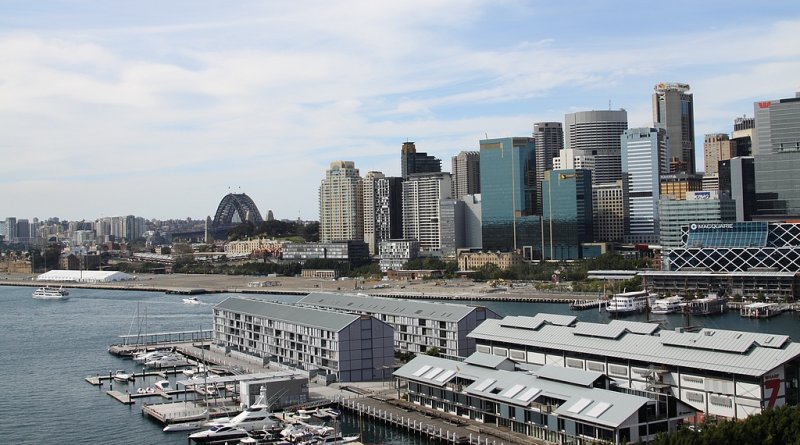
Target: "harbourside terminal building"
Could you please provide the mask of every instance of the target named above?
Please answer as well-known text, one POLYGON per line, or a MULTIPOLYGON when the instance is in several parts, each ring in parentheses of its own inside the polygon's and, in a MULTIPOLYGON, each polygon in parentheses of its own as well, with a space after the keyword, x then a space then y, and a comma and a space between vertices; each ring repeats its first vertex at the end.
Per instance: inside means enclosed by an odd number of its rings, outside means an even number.
POLYGON ((558 366, 570 370, 584 370, 607 374, 621 386, 636 390, 657 391, 675 397, 707 415, 740 419, 759 413, 766 408, 786 405, 795 406, 800 400, 800 343, 791 342, 790 336, 704 328, 696 332, 662 329, 658 324, 615 320, 607 324, 579 322, 575 316, 539 314, 533 317, 509 316, 499 320, 486 320, 468 336, 476 340, 476 351, 509 359, 521 364, 558 366))
POLYGON ((398 350, 422 355, 433 348, 438 348, 440 355, 448 357, 467 357, 475 351, 475 340, 467 335, 485 320, 501 318, 495 312, 485 307, 459 304, 439 303, 351 294, 311 293, 300 300, 297 304, 312 307, 345 311, 351 313, 371 315, 391 326, 394 330, 394 347, 398 350))
POLYGON ((262 358, 266 361, 273 361, 341 382, 381 380, 389 376, 394 365, 393 329, 390 325, 369 315, 346 313, 252 299, 230 297, 214 307, 214 344, 225 349, 262 358))
POLYGON ((529 366, 516 364, 510 359, 490 354, 476 353, 461 361, 423 355, 415 358, 394 373, 400 388, 404 388, 409 402, 456 416, 509 429, 547 443, 589 444, 598 443, 624 444, 652 440, 658 433, 675 431, 683 420, 695 414, 695 410, 675 398, 652 391, 634 390, 616 387, 609 377, 600 372, 564 368, 557 365, 529 366))

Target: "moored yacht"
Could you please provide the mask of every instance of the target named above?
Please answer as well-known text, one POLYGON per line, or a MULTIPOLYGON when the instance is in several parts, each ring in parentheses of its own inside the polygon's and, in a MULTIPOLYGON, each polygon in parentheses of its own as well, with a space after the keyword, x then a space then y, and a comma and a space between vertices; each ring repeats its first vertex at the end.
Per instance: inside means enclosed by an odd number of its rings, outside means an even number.
POLYGON ((710 294, 709 296, 688 301, 682 304, 684 313, 691 315, 712 315, 724 313, 727 309, 727 299, 716 295, 717 294, 710 294))
POLYGON ((680 312, 683 306, 683 298, 679 296, 672 296, 655 300, 651 307, 651 313, 656 314, 669 314, 676 313, 680 312))
POLYGON ((125 382, 131 380, 133 380, 134 377, 132 373, 129 373, 123 370, 117 370, 112 377, 114 381, 121 382, 125 382))
POLYGON ((52 288, 48 286, 38 288, 33 292, 32 297, 33 299, 46 300, 65 300, 69 299, 69 294, 68 290, 62 287, 56 288, 52 288))
POLYGON ((229 423, 212 426, 210 429, 191 434, 188 438, 195 442, 200 443, 221 442, 248 437, 248 433, 245 429, 234 426, 229 423))

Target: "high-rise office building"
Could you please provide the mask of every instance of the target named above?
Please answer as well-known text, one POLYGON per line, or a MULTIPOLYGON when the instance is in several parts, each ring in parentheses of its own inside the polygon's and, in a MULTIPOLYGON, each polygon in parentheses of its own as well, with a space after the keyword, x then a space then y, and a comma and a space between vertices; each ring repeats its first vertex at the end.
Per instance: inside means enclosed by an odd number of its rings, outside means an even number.
POLYGON ((544 226, 543 242, 544 246, 543 255, 544 259, 563 260, 571 260, 583 258, 582 244, 593 241, 592 212, 592 190, 591 171, 584 169, 574 170, 550 170, 546 172, 542 183, 543 211, 542 219, 544 226))
POLYGON ((401 151, 401 174, 404 181, 410 175, 420 173, 434 173, 441 172, 441 160, 422 152, 417 152, 414 142, 410 141, 403 143, 401 151))
POLYGON ((728 160, 720 161, 719 166, 719 190, 728 194, 736 202, 736 221, 750 221, 756 209, 756 194, 754 157, 734 157, 728 160))
POLYGON ((480 153, 476 151, 462 151, 456 156, 452 157, 452 168, 454 195, 454 199, 461 199, 465 195, 480 194, 480 153))
POLYGON ((660 188, 660 175, 668 173, 667 152, 668 143, 665 129, 658 128, 634 128, 626 130, 621 137, 622 145, 622 164, 629 205, 628 213, 629 217, 628 232, 626 236, 626 241, 636 243, 647 243, 656 242, 658 237, 658 219, 657 210, 660 188))
POLYGON ((755 161, 755 170, 756 190, 758 194, 758 218, 800 218, 800 159, 800 92, 793 98, 755 102, 755 139, 752 144, 755 161))
POLYGON ((676 200, 683 200, 686 196, 686 192, 693 191, 699 191, 703 190, 703 175, 683 173, 671 173, 664 175, 662 174, 659 179, 659 183, 660 197, 669 197, 676 200))
POLYGON ((652 97, 653 107, 653 121, 655 126, 665 130, 669 141, 669 147, 668 160, 671 172, 680 172, 695 173, 695 137, 693 103, 693 95, 689 93, 690 85, 681 83, 665 83, 661 82, 654 87, 655 92, 652 97))
POLYGON ((363 228, 363 181, 353 161, 333 161, 326 173, 326 177, 321 182, 319 189, 320 226, 320 241, 326 243, 334 241, 363 240, 364 233, 363 228))
POLYGON ((452 181, 450 173, 437 173, 417 174, 411 175, 402 183, 403 239, 418 239, 420 252, 436 255, 442 253, 442 229, 443 219, 441 201, 452 198, 452 181))
POLYGON ((627 198, 627 192, 623 185, 623 181, 619 180, 612 183, 595 184, 592 188, 593 222, 594 240, 600 242, 623 242, 625 236, 628 219, 627 211, 628 207, 627 198))
POLYGON ((368 172, 363 179, 364 207, 364 241, 368 244, 371 256, 379 253, 380 242, 384 240, 402 238, 402 178, 396 177, 386 177, 380 172, 368 172))
POLYGON ((620 136, 628 128, 627 111, 622 109, 619 110, 596 110, 571 113, 565 115, 565 148, 574 150, 574 156, 592 157, 592 176, 594 184, 616 181, 622 179, 620 153, 620 136))
POLYGON ((542 214, 542 205, 541 184, 545 175, 545 171, 553 169, 553 159, 559 156, 561 150, 564 149, 564 134, 561 122, 539 122, 534 124, 533 135, 535 143, 536 169, 537 199, 537 214, 542 214))
POLYGON ((731 139, 731 158, 736 157, 753 156, 753 134, 755 126, 755 118, 743 116, 734 120, 734 130, 731 139))
POLYGON ((704 162, 705 166, 704 175, 716 175, 718 172, 718 165, 719 161, 726 160, 731 158, 731 142, 729 136, 723 133, 717 133, 713 134, 706 134, 704 137, 704 162))
POLYGON ((5 233, 6 237, 6 241, 11 242, 16 241, 17 235, 17 217, 7 217, 5 221, 6 231, 5 233))
POLYGON ((534 251, 541 251, 541 230, 540 217, 535 214, 536 206, 535 159, 534 138, 520 137, 480 140, 482 238, 484 250, 499 251, 521 251, 526 258, 534 258, 534 251))

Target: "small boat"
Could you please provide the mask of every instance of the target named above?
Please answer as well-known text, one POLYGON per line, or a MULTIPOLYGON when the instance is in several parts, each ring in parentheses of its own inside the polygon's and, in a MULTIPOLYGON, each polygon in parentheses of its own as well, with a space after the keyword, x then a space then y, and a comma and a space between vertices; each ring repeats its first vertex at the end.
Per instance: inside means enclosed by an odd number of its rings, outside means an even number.
POLYGON ((683 298, 679 296, 672 296, 655 300, 652 305, 650 310, 652 314, 669 314, 676 313, 680 312, 683 306, 683 298))
POLYGON ((177 354, 168 354, 170 355, 163 356, 157 359, 145 362, 145 366, 155 368, 166 368, 173 367, 184 366, 188 365, 188 361, 183 357, 177 354))
POLYGON ((747 318, 752 318, 757 319, 774 317, 781 314, 782 311, 779 305, 774 303, 753 303, 742 306, 740 310, 740 316, 747 318))
POLYGON ((197 297, 192 297, 188 298, 185 298, 182 300, 184 304, 188 304, 197 305, 201 304, 197 297))
POLYGON ((197 375, 198 376, 202 375, 207 372, 207 370, 205 366, 201 364, 200 363, 197 367, 189 368, 182 370, 182 373, 187 377, 192 378, 197 375))
POLYGON ((168 380, 158 380, 154 385, 155 388, 161 391, 168 391, 172 389, 168 380))
POLYGON ((69 294, 68 290, 62 287, 56 288, 52 288, 48 286, 38 288, 33 292, 32 297, 33 299, 44 300, 59 300, 63 301, 69 299, 69 294))
POLYGON ((328 435, 317 437, 303 444, 307 445, 337 445, 355 442, 359 440, 360 436, 359 435, 345 436, 339 433, 334 435, 328 435))
POLYGON ((145 387, 141 388, 138 388, 137 390, 137 394, 154 394, 155 392, 155 388, 151 387, 145 387))
POLYGON ((126 371, 122 370, 117 370, 112 377, 114 381, 121 382, 126 382, 132 380, 133 380, 134 377, 132 373, 127 373, 126 371))
POLYGON ((311 415, 322 420, 333 420, 337 418, 341 415, 341 412, 333 408, 327 407, 323 408, 316 409, 311 415))

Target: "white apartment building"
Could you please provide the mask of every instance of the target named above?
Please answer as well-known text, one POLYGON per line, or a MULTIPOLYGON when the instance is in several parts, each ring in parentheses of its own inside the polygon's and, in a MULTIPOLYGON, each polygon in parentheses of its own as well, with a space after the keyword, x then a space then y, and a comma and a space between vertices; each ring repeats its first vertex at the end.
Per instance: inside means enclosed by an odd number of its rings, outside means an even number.
POLYGON ((452 181, 450 173, 428 173, 410 175, 402 186, 403 238, 410 239, 418 239, 420 251, 428 253, 440 253, 442 248, 442 227, 441 200, 452 198, 452 181))
POLYGON ((379 262, 382 273, 388 270, 400 270, 410 260, 417 258, 419 251, 419 241, 412 239, 396 239, 390 240, 380 241, 380 258, 379 262))

